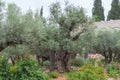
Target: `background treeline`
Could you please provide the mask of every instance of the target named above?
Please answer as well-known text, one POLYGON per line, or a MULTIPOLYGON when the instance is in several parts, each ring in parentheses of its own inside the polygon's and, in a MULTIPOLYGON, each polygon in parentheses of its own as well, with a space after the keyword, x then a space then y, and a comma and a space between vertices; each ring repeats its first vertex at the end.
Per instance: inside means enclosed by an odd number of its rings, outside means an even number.
MULTIPOLYGON (((94 0, 94 2, 92 10, 92 15, 95 21, 104 21, 105 19, 104 12, 104 8, 102 6, 102 0, 94 0)), ((110 11, 109 11, 107 16, 107 20, 113 20, 120 19, 120 1, 118 0, 112 0, 111 7, 110 11)))

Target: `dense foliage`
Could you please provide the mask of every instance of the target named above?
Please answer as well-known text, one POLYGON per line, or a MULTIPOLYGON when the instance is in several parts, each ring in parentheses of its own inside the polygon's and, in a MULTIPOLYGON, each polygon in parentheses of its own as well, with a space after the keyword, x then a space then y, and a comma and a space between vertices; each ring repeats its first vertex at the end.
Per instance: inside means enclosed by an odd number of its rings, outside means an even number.
POLYGON ((17 63, 16 65, 12 66, 11 66, 5 58, 1 58, 0 61, 0 80, 49 80, 49 78, 46 74, 41 71, 37 63, 37 62, 34 61, 30 59, 29 58, 27 55, 26 57, 17 63))
POLYGON ((110 77, 119 77, 120 75, 120 64, 118 63, 112 63, 108 65, 107 64, 106 70, 110 77))
POLYGON ((7 79, 8 80, 10 76, 9 75, 9 69, 10 65, 9 64, 7 61, 7 59, 1 56, 0 57, 0 80, 6 80, 7 79))
POLYGON ((81 67, 81 70, 77 72, 70 72, 68 75, 68 80, 107 80, 107 76, 105 74, 104 69, 100 67, 96 67, 92 65, 87 64, 87 65, 81 67))

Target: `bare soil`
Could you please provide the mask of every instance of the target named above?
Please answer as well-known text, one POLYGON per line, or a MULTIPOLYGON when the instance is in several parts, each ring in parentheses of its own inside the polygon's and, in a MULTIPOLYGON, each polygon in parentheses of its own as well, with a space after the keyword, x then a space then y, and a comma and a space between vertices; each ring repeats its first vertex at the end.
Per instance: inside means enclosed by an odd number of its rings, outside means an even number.
POLYGON ((66 76, 64 75, 65 74, 61 75, 57 78, 55 79, 51 79, 54 80, 67 80, 66 76))

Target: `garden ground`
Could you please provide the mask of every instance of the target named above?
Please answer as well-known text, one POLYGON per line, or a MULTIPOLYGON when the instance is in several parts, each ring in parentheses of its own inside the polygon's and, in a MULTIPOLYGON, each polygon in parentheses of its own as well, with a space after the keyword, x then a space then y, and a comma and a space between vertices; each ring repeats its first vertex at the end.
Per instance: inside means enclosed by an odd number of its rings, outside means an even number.
POLYGON ((67 80, 66 76, 62 74, 63 75, 61 75, 57 78, 55 79, 51 79, 54 80, 67 80))
MULTIPOLYGON (((55 79, 51 79, 54 80, 67 80, 66 76, 65 75, 61 75, 57 78, 55 79)), ((111 78, 110 78, 107 80, 115 80, 111 78)), ((120 78, 118 79, 119 80, 120 80, 120 78)))

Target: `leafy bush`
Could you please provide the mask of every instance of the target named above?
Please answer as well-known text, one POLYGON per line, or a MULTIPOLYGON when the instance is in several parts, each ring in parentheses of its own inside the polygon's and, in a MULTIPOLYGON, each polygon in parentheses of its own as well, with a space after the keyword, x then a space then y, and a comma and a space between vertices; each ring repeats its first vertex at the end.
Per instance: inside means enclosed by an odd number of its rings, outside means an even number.
POLYGON ((97 64, 100 66, 105 67, 105 59, 101 59, 99 63, 97 64))
POLYGON ((88 58, 84 60, 84 64, 88 64, 95 65, 95 59, 89 58, 88 58))
POLYGON ((10 75, 11 73, 10 77, 11 75, 11 80, 49 80, 49 79, 40 69, 37 63, 37 62, 34 61, 30 59, 26 58, 27 59, 24 59, 19 62, 14 66, 13 65, 10 69, 10 75))
POLYGON ((52 72, 49 74, 50 78, 58 78, 59 74, 56 72, 52 72))
POLYGON ((76 71, 78 72, 74 71, 76 72, 70 72, 68 75, 68 80, 107 80, 107 77, 104 73, 104 69, 100 67, 96 67, 92 65, 86 65, 81 67, 81 71, 76 71))
POLYGON ((84 60, 82 59, 74 59, 71 64, 73 66, 79 67, 84 65, 84 60))
POLYGON ((50 62, 51 61, 47 60, 43 62, 43 66, 50 67, 50 62))
POLYGON ((112 64, 107 65, 106 69, 109 75, 109 76, 113 77, 117 77, 120 76, 120 64, 116 63, 112 63, 112 64))
POLYGON ((24 58, 26 59, 23 59, 16 64, 17 65, 11 66, 10 66, 7 59, 3 57, 0 57, 0 80, 49 80, 48 76, 40 70, 39 66, 38 66, 37 62, 36 62, 32 60, 27 57, 24 58))
POLYGON ((0 80, 8 80, 9 78, 9 66, 10 66, 6 58, 2 56, 0 56, 0 80))

